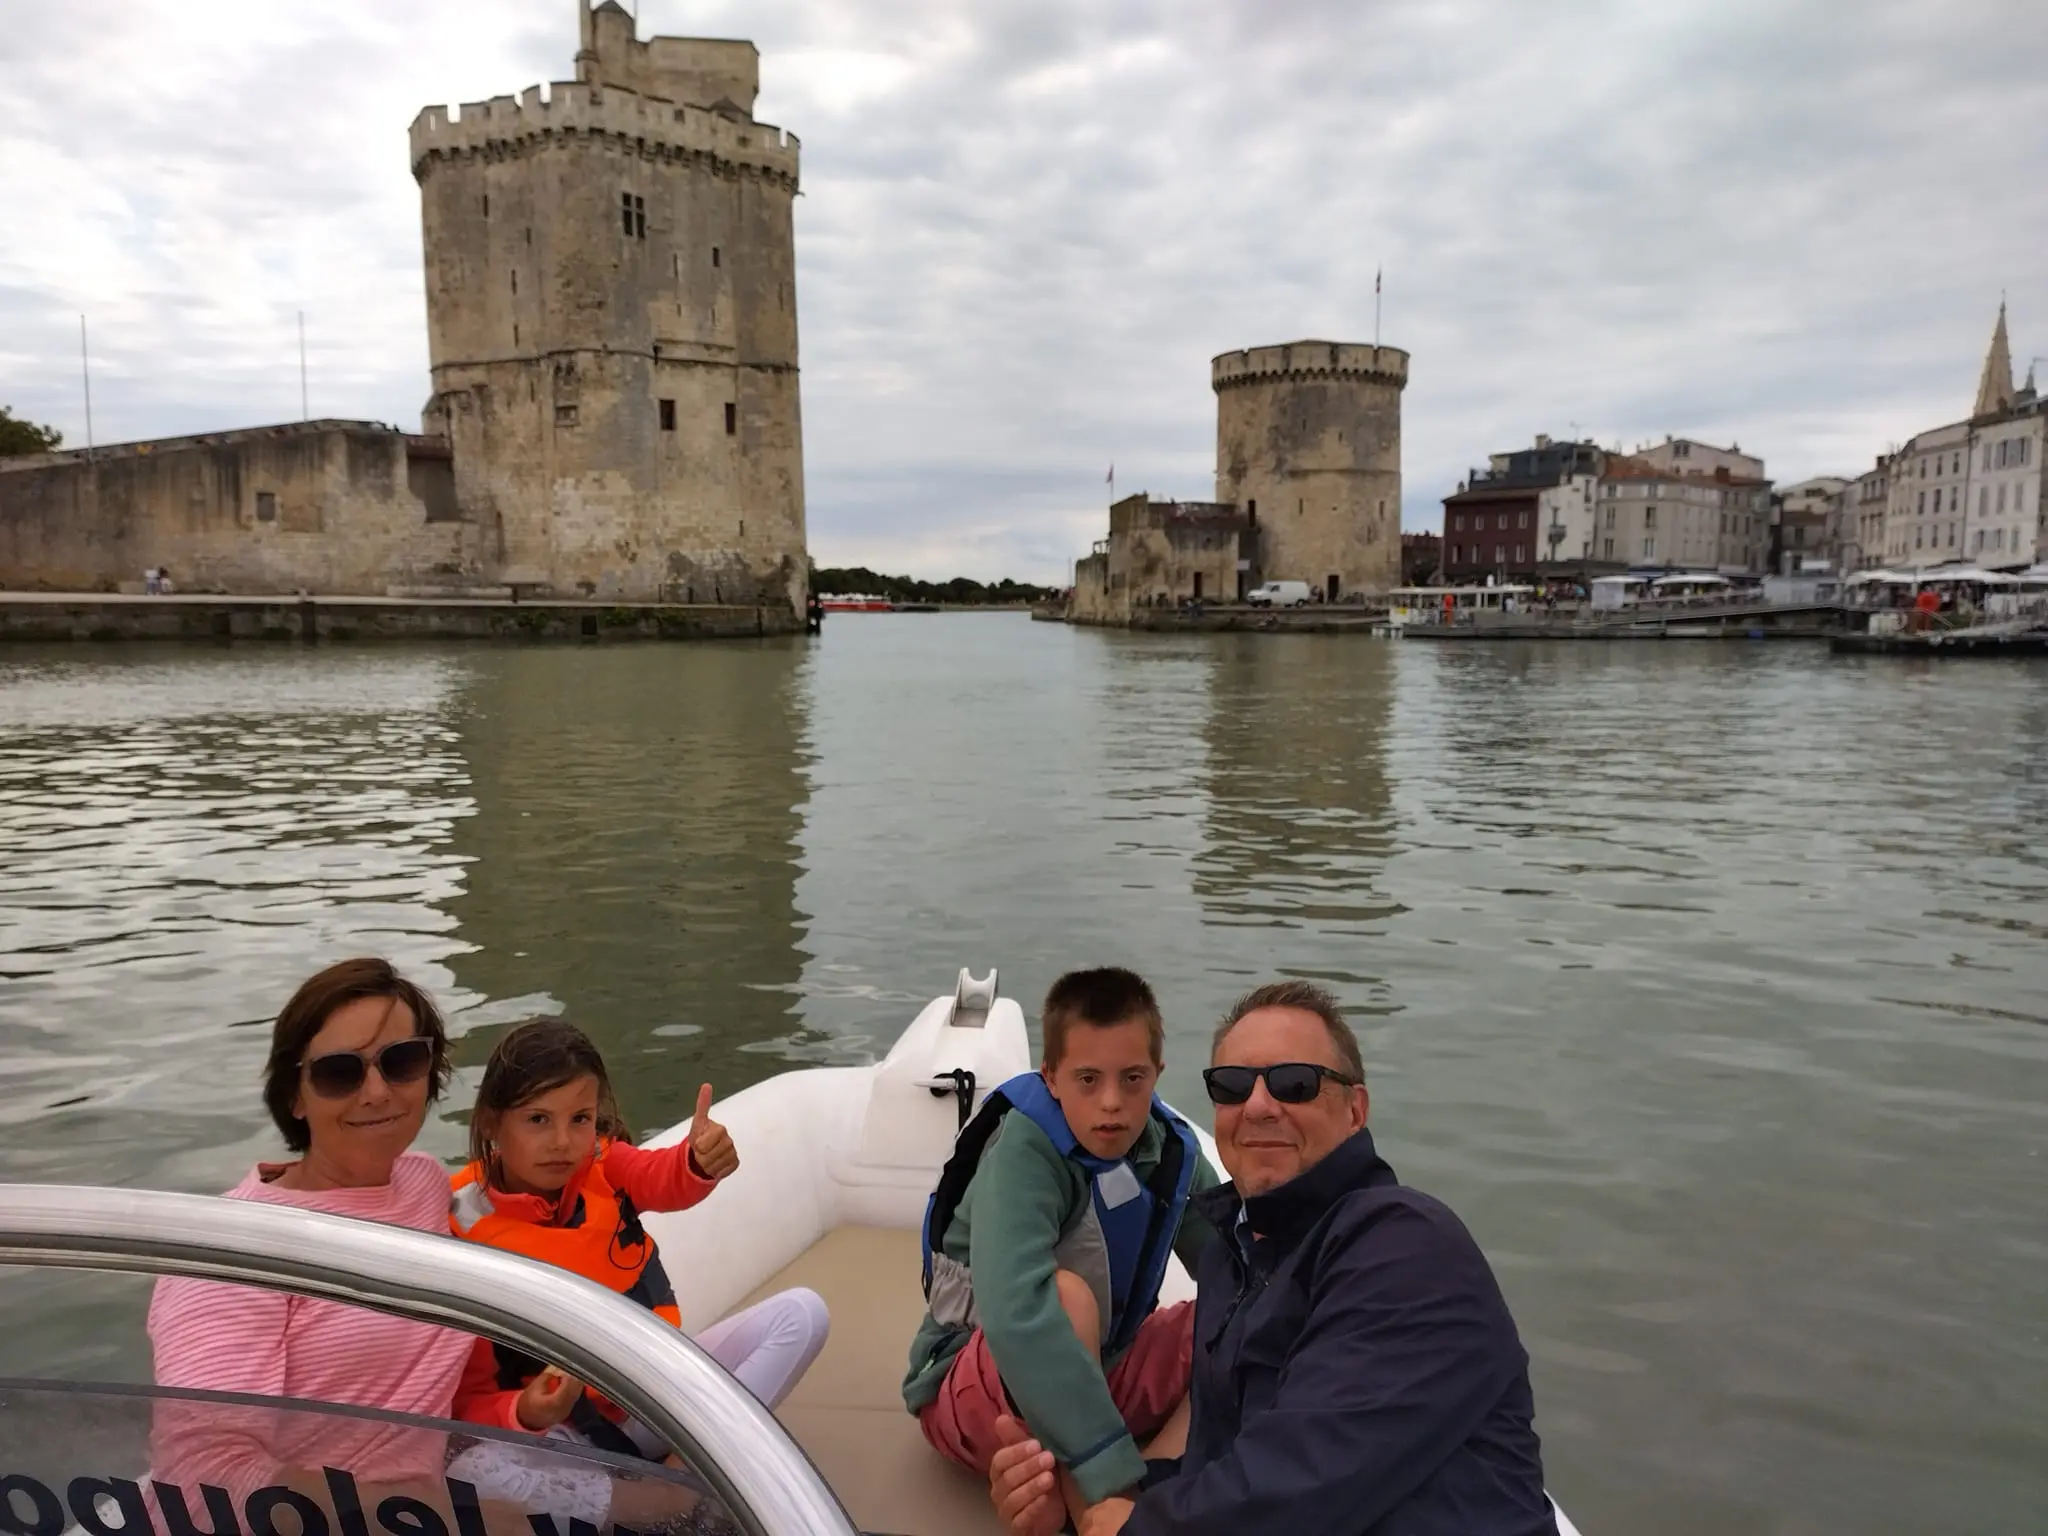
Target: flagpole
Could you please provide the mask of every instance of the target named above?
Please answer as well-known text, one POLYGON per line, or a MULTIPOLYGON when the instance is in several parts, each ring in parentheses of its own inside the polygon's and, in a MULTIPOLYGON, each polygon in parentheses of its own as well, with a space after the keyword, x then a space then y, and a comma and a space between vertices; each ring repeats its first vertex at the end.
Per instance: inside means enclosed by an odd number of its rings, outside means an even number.
POLYGON ((307 375, 304 311, 300 310, 298 314, 299 351, 302 393, 302 420, 309 421, 310 417, 307 375))
POLYGON ((90 393, 90 383, 86 317, 80 314, 81 347, 81 359, 88 458, 93 458, 94 439, 90 393))

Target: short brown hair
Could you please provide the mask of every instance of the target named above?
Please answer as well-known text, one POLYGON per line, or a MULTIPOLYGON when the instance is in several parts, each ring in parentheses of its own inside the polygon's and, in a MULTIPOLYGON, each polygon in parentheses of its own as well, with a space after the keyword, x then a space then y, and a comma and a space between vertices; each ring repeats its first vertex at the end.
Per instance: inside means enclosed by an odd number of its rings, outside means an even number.
POLYGON ((1155 1066, 1163 1061, 1163 1020, 1153 993, 1145 981, 1135 973, 1122 967, 1102 967, 1069 972, 1058 978, 1047 993, 1042 1011, 1043 1057, 1045 1067, 1056 1068, 1062 1058, 1069 1028, 1076 1022, 1096 1027, 1113 1027, 1136 1019, 1146 1024, 1149 1049, 1155 1066))
POLYGON ((1233 1028, 1251 1012, 1270 1007, 1294 1008, 1317 1015, 1325 1027, 1339 1068, 1359 1083, 1366 1079, 1357 1038, 1344 1017, 1334 997, 1328 990, 1306 981, 1288 980, 1266 984, 1250 991, 1237 1000, 1213 1034, 1211 1056, 1212 1061, 1233 1028))
POLYGON ((437 1100, 449 1081, 451 1070, 446 1032, 441 1015, 424 991, 381 958, 367 957, 341 961, 313 975, 300 985, 277 1018, 265 1070, 264 1101, 289 1150, 302 1154, 310 1148, 310 1133, 306 1121, 293 1113, 307 1047, 331 1016, 343 1006, 364 998, 388 998, 404 1004, 413 1015, 416 1033, 434 1041, 434 1060, 429 1079, 428 1100, 437 1100))
POLYGON ((486 1065, 470 1120, 469 1160, 490 1170, 491 1130, 497 1117, 531 1100, 586 1076, 595 1078, 598 1090, 597 1134, 620 1142, 632 1139, 618 1106, 601 1053, 588 1036, 564 1018, 544 1015, 520 1024, 499 1040, 486 1065))

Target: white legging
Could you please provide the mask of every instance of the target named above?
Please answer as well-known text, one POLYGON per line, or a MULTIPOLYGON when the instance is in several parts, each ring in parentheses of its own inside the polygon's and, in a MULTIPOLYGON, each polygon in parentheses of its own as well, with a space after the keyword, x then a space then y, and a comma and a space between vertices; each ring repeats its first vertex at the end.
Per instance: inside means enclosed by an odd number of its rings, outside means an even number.
MULTIPOLYGON (((829 1315, 823 1299, 807 1288, 795 1288, 772 1296, 701 1331, 694 1340, 771 1410, 784 1400, 823 1348, 829 1331, 829 1315)), ((610 1477, 604 1470, 555 1457, 528 1456, 504 1442, 483 1442, 459 1454, 449 1471, 476 1484, 487 1496, 511 1500, 531 1510, 550 1509, 567 1517, 603 1524, 610 1503, 610 1477)), ((620 1426, 644 1453, 655 1459, 667 1455, 668 1446, 636 1420, 628 1419, 620 1426)), ((563 1423, 542 1437, 587 1444, 580 1433, 563 1423)))
MULTIPOLYGON (((696 1342, 766 1406, 772 1410, 786 1398, 822 1350, 829 1334, 829 1312, 821 1296, 807 1288, 795 1288, 774 1294, 751 1307, 720 1320, 693 1336, 696 1342)), ((642 1450, 651 1455, 666 1453, 667 1446, 636 1420, 621 1426, 642 1450)))

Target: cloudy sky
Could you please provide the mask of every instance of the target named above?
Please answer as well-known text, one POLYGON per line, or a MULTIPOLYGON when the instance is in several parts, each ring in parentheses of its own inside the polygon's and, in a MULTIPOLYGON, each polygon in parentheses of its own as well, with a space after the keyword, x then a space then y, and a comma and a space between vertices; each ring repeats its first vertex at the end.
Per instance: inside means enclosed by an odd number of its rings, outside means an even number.
MULTIPOLYGON (((1414 354, 1404 418, 1405 524, 1429 528, 1465 468, 1540 431, 1631 444, 1670 433, 1741 442, 1781 480, 1861 468, 1890 442, 1966 412, 2001 291, 2009 297, 2018 368, 2048 343, 2048 5, 1967 0, 640 0, 642 31, 752 37, 763 54, 759 116, 803 138, 805 194, 797 209, 808 501, 815 558, 919 573, 1059 579, 1101 529, 1109 463, 1120 490, 1205 498, 1213 477, 1213 353, 1300 337, 1371 340, 1375 268, 1385 268, 1384 340, 1414 354)), ((0 0, 0 400, 83 441, 77 317, 90 316, 96 437, 107 442, 297 417, 296 312, 307 311, 314 413, 416 425, 427 386, 416 189, 408 173, 406 127, 421 105, 479 99, 572 74, 574 0, 0 0)))

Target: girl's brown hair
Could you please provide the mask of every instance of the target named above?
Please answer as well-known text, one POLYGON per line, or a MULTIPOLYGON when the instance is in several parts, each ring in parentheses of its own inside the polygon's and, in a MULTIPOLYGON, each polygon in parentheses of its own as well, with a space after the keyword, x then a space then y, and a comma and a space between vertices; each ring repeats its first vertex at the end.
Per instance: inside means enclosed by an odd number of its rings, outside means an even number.
POLYGON ((469 1158, 488 1172, 492 1161, 491 1133, 501 1115, 537 1097, 585 1077, 595 1078, 598 1089, 598 1135, 614 1140, 631 1142, 631 1134, 619 1109, 601 1053, 582 1031, 558 1016, 536 1018, 514 1028, 498 1042, 485 1068, 470 1123, 469 1158))
POLYGON ((414 1020, 414 1033, 434 1041, 434 1058, 428 1085, 428 1100, 438 1100, 451 1074, 446 1033, 440 1013, 425 992, 381 958, 367 957, 342 961, 321 970, 300 985, 275 1021, 271 1048, 265 1069, 264 1101, 289 1150, 302 1154, 311 1148, 308 1122, 294 1114, 307 1047, 333 1014, 347 1004, 365 998, 388 998, 407 1007, 414 1020))

